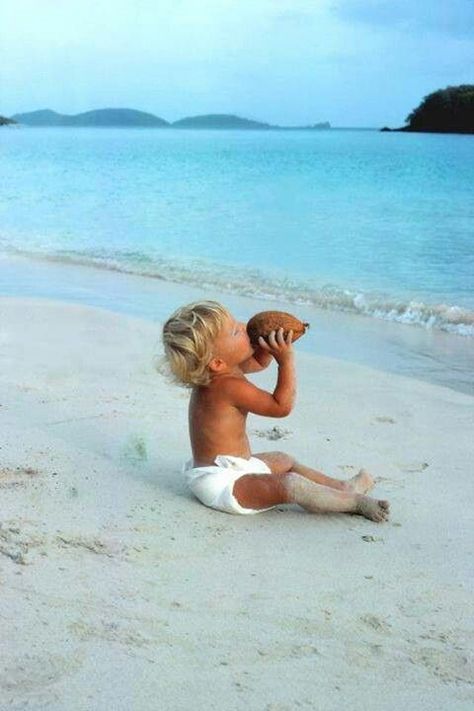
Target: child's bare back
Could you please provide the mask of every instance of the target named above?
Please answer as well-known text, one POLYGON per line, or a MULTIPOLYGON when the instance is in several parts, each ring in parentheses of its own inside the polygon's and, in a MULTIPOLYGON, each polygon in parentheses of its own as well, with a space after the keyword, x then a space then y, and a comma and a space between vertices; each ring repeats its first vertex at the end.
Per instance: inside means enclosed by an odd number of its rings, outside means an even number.
POLYGON ((250 446, 246 431, 247 414, 232 404, 226 395, 226 389, 221 387, 222 379, 214 379, 208 387, 195 387, 192 392, 189 405, 189 428, 194 466, 199 467, 213 464, 216 456, 223 453, 228 453, 238 457, 249 458, 251 454, 250 446))
POLYGON ((178 380, 192 388, 189 409, 189 428, 193 458, 186 466, 188 484, 196 496, 206 505, 230 513, 252 514, 281 504, 296 503, 311 512, 343 512, 360 514, 375 521, 384 521, 388 516, 388 502, 372 499, 365 494, 375 485, 372 477, 364 470, 347 482, 335 479, 296 461, 292 456, 282 452, 266 452, 252 455, 246 431, 246 420, 249 412, 268 417, 284 417, 290 413, 294 405, 296 390, 296 380, 291 330, 285 338, 282 329, 269 335, 267 341, 260 337, 258 346, 251 346, 245 323, 239 322, 218 302, 198 302, 178 310, 167 322, 163 330, 163 340, 172 371, 178 380), (265 369, 274 359, 278 365, 277 382, 273 393, 258 388, 246 378, 244 374, 265 369))

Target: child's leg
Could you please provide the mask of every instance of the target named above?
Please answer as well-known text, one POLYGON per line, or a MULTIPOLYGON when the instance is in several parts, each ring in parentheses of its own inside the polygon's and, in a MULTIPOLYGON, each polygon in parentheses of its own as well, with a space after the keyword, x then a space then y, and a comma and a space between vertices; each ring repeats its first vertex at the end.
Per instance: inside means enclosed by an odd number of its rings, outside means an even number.
POLYGON ((341 480, 330 477, 321 472, 299 463, 290 455, 277 451, 264 453, 252 454, 262 460, 269 466, 273 474, 278 474, 290 472, 296 473, 316 483, 341 491, 353 491, 357 493, 367 493, 374 487, 374 480, 366 470, 361 469, 358 474, 351 479, 346 481, 341 480))
POLYGON ((348 480, 339 480, 328 476, 316 470, 310 468, 295 461, 291 470, 292 471, 316 483, 341 491, 352 491, 356 493, 364 494, 369 492, 374 487, 375 483, 371 475, 364 469, 360 469, 357 475, 348 480))
POLYGON ((314 482, 299 474, 291 472, 282 474, 249 474, 241 477, 234 482, 233 493, 239 504, 245 508, 260 509, 287 503, 296 503, 311 512, 343 512, 359 514, 375 521, 384 521, 388 516, 389 504, 352 491, 340 491, 314 482))

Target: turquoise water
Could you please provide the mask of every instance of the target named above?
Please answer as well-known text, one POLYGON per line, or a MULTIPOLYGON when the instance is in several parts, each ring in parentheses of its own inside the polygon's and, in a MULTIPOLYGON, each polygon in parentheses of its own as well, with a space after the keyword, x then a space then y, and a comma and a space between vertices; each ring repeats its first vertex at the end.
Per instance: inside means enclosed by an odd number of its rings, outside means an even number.
POLYGON ((221 291, 278 298, 336 310, 343 310, 467 336, 474 334, 474 199, 474 140, 471 136, 381 133, 374 131, 257 132, 112 129, 9 129, 0 130, 0 150, 4 180, 0 198, 0 251, 82 263, 203 286, 213 284, 221 291))

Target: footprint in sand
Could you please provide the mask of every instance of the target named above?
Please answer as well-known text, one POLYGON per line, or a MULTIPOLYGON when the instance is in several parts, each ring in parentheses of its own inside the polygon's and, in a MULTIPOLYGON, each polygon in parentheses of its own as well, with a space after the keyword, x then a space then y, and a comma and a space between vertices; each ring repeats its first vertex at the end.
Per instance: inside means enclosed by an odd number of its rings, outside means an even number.
POLYGON ((148 460, 147 446, 145 438, 139 435, 132 435, 124 447, 122 455, 124 459, 134 464, 144 463, 148 460))
POLYGON ((109 557, 114 557, 114 553, 122 552, 123 548, 119 551, 113 551, 110 545, 105 543, 96 537, 91 537, 80 535, 73 535, 61 534, 56 536, 56 539, 61 548, 75 548, 84 549, 96 554, 100 554, 109 557))
POLYGON ((273 427, 265 430, 254 429, 251 433, 258 437, 266 438, 266 439, 270 440, 287 439, 293 434, 291 430, 284 429, 278 426, 273 427))
POLYGON ((440 649, 433 647, 418 647, 411 652, 409 659, 414 665, 420 665, 424 667, 433 674, 446 682, 454 682, 458 681, 466 682, 470 684, 474 684, 474 655, 467 651, 446 650, 446 646, 440 649))
POLYGON ((27 561, 26 556, 28 552, 28 545, 24 542, 15 540, 11 533, 0 528, 0 554, 10 559, 15 563, 21 565, 26 565, 27 561))
POLYGON ((75 671, 81 666, 82 661, 78 656, 70 657, 46 653, 44 654, 27 654, 9 659, 4 657, 0 670, 0 688, 6 692, 15 693, 38 691, 42 688, 53 684, 66 675, 75 671))
POLYGON ((32 480, 39 476, 39 472, 35 469, 30 467, 2 467, 0 470, 0 488, 9 488, 24 487, 32 480))
POLYGON ((26 565, 29 561, 27 556, 31 548, 36 548, 43 545, 45 541, 44 537, 40 535, 36 535, 35 531, 23 531, 15 521, 6 522, 0 523, 0 554, 10 559, 15 563, 21 565, 26 565))
POLYGON ((136 647, 143 647, 148 645, 153 641, 150 637, 145 637, 141 632, 132 628, 118 623, 114 621, 108 621, 102 620, 96 624, 80 621, 75 622, 69 625, 69 630, 75 634, 80 639, 85 641, 96 639, 136 647))
POLYGON ((384 620, 372 614, 365 614, 359 618, 363 623, 372 629, 378 632, 385 633, 385 634, 390 632, 391 625, 384 620))

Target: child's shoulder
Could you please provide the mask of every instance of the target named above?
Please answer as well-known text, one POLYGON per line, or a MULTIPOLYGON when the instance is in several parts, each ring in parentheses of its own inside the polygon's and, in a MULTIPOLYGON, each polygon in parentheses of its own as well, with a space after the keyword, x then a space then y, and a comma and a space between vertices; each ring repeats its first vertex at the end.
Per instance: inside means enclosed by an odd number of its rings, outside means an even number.
POLYGON ((233 392, 237 389, 244 387, 250 383, 244 375, 232 374, 227 374, 212 379, 209 385, 201 386, 194 388, 196 399, 212 399, 214 398, 225 399, 227 395, 233 392))
POLYGON ((241 397, 242 393, 245 393, 249 390, 254 390, 255 386, 243 375, 231 374, 218 379, 214 386, 214 396, 221 401, 227 401, 233 403, 241 397))

